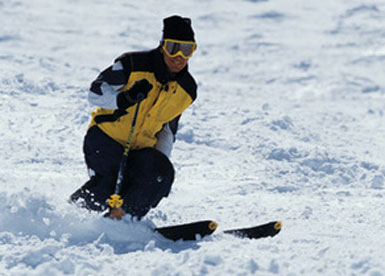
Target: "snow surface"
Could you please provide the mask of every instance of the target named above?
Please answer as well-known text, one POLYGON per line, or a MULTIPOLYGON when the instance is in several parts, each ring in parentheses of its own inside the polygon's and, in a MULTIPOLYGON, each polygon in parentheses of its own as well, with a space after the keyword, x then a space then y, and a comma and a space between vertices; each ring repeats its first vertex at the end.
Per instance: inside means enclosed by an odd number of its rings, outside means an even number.
POLYGON ((0 0, 0 203, 0 275, 314 275, 385 275, 385 199, 384 125, 385 95, 385 1, 345 0, 277 0, 115 1, 87 0, 0 0), (172 158, 178 174, 171 194, 140 223, 114 222, 78 209, 67 202, 68 196, 88 179, 82 153, 82 142, 93 107, 87 104, 87 90, 92 80, 122 52, 155 48, 161 36, 162 18, 175 13, 192 17, 199 49, 190 61, 190 69, 199 84, 199 98, 183 115, 172 158), (170 242, 150 232, 150 227, 194 221, 201 219, 213 219, 219 222, 218 234, 196 242, 170 242), (283 229, 277 237, 253 241, 220 234, 221 229, 259 224, 278 219, 283 221, 283 229))

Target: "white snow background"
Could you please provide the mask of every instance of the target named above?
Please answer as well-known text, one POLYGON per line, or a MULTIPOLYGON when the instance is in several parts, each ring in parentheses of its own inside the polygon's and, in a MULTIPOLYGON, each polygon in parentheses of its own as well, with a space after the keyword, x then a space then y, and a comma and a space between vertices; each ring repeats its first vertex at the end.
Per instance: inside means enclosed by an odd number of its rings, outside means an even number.
POLYGON ((194 1, 0 0, 0 275, 321 275, 385 275, 385 198, 385 127, 384 123, 385 97, 385 1, 345 0, 198 0, 194 1), (82 142, 94 107, 87 103, 87 91, 92 80, 117 57, 124 52, 156 48, 161 37, 162 19, 173 14, 191 17, 199 47, 190 62, 190 70, 198 82, 198 98, 182 117, 172 157, 177 173, 172 193, 140 223, 114 222, 70 205, 67 201, 70 194, 88 179, 82 151, 82 142), (195 221, 202 219, 213 219, 219 223, 218 234, 196 242, 170 242, 152 233, 150 227, 195 221), (219 233, 224 229, 259 224, 282 219, 283 229, 277 237, 258 240, 245 240, 219 233))

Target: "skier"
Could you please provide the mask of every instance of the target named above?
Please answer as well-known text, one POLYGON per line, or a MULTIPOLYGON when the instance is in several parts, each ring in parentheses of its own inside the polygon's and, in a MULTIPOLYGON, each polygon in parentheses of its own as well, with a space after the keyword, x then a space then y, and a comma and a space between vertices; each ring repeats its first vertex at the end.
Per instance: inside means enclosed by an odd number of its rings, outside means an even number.
POLYGON ((196 45, 190 19, 175 15, 163 20, 163 35, 158 47, 148 51, 126 53, 116 59, 113 65, 102 71, 96 79, 92 82, 88 98, 90 103, 99 106, 92 113, 92 118, 84 140, 84 152, 90 178, 84 185, 72 194, 70 200, 82 207, 99 212, 108 210, 107 200, 114 193, 121 161, 125 146, 133 126, 132 121, 136 119, 121 188, 119 193, 123 201, 123 205, 112 212, 106 213, 112 218, 119 219, 127 213, 140 219, 152 208, 157 206, 161 199, 168 196, 174 177, 174 170, 169 158, 182 112, 195 100, 197 87, 196 83, 188 70, 187 62, 196 49, 196 45), (140 102, 140 108, 135 116, 136 108, 140 102))

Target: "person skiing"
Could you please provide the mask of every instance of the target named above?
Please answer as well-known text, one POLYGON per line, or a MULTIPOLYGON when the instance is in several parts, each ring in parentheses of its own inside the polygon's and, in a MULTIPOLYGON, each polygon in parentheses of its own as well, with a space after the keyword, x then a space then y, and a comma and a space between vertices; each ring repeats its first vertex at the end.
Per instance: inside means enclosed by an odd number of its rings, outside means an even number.
POLYGON ((90 103, 99 106, 92 113, 92 118, 84 139, 83 149, 90 178, 86 183, 71 195, 70 201, 90 210, 102 212, 108 210, 109 217, 119 219, 127 213, 134 217, 142 218, 151 208, 156 207, 163 197, 168 197, 174 178, 174 169, 169 159, 181 115, 187 107, 191 105, 196 98, 197 84, 189 72, 187 64, 196 49, 196 44, 190 19, 176 15, 163 19, 163 34, 159 47, 146 51, 125 53, 116 59, 113 65, 102 71, 96 79, 92 82, 88 98, 90 103), (123 175, 122 185, 119 194, 123 201, 123 206, 110 210, 107 201, 114 193, 123 154, 129 135, 131 140, 123 175))

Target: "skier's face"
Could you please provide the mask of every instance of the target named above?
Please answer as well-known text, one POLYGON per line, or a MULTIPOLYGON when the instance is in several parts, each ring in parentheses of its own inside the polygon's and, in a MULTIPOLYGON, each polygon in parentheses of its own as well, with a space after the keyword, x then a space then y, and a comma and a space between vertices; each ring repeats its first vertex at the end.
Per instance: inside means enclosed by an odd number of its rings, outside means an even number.
POLYGON ((188 59, 185 58, 180 55, 174 56, 176 57, 171 57, 165 53, 163 49, 161 49, 162 53, 163 53, 164 61, 168 68, 171 73, 177 73, 179 72, 187 65, 188 59))

